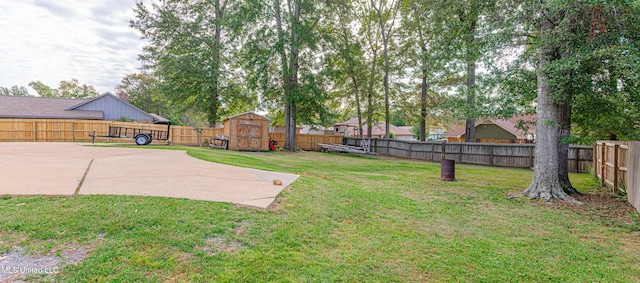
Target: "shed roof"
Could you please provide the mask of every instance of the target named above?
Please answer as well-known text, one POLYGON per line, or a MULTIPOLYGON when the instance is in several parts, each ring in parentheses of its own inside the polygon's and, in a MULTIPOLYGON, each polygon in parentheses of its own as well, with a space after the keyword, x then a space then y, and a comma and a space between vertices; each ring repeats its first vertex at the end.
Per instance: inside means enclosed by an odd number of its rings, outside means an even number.
POLYGON ((223 120, 224 121, 242 116, 244 115, 251 114, 258 116, 268 121, 270 121, 270 119, 266 117, 256 113, 252 111, 248 112, 247 112, 230 116, 223 120))

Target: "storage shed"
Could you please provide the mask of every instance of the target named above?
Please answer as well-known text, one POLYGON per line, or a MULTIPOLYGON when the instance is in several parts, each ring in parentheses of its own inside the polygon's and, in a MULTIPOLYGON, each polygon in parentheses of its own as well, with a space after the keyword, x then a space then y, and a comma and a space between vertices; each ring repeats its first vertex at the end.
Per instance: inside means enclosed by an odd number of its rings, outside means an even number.
POLYGON ((244 113, 229 117, 224 120, 224 135, 229 138, 228 149, 232 150, 247 151, 265 151, 269 150, 269 119, 253 112, 244 113))

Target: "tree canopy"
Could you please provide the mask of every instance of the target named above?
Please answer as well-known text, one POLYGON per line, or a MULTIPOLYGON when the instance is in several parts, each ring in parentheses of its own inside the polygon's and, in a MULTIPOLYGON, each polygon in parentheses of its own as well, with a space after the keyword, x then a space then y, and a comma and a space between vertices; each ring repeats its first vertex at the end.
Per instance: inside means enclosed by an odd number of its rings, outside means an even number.
POLYGON ((88 99, 96 97, 99 95, 94 86, 85 84, 80 84, 78 80, 73 78, 67 81, 63 80, 59 82, 58 88, 53 88, 45 84, 40 81, 34 81, 28 84, 32 88, 33 88, 40 97, 61 98, 84 99, 88 99))
POLYGON ((23 86, 19 86, 15 85, 10 87, 6 87, 0 86, 0 95, 17 96, 31 96, 29 93, 27 88, 23 86))
MULTIPOLYGON (((467 121, 467 136, 472 141, 475 118, 490 116, 508 117, 538 110, 540 128, 544 134, 547 125, 555 125, 549 132, 558 131, 558 136, 548 136, 547 142, 556 144, 558 158, 564 158, 564 145, 577 141, 588 142, 595 138, 640 138, 639 49, 640 22, 637 3, 624 1, 581 1, 573 0, 522 2, 509 0, 453 1, 393 0, 253 0, 243 1, 229 0, 199 1, 167 0, 154 4, 137 3, 131 25, 149 42, 140 57, 146 64, 145 72, 153 82, 154 96, 145 96, 129 88, 133 102, 152 105, 165 97, 174 108, 193 109, 205 114, 212 125, 224 115, 260 108, 283 120, 287 133, 286 149, 295 150, 295 129, 298 124, 329 125, 337 119, 358 118, 360 135, 367 136, 362 130, 379 121, 400 120, 420 128, 420 138, 424 140, 429 124, 445 124, 451 116, 467 121), (545 106, 558 108, 541 116, 545 106)), ((43 86, 35 85, 43 93, 52 92, 43 86)))

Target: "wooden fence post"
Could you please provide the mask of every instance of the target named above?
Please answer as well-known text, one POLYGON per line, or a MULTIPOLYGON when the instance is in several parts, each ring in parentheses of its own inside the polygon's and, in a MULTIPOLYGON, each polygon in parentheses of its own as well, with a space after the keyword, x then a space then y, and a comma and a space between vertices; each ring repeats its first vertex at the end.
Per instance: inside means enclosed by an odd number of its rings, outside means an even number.
POLYGON ((494 146, 492 143, 490 146, 490 165, 494 165, 494 146))
POLYGON ((619 167, 618 162, 619 144, 615 144, 614 147, 614 162, 613 169, 614 167, 613 176, 613 185, 614 193, 617 192, 618 186, 618 173, 619 167))
POLYGON ((434 161, 435 147, 435 143, 431 144, 432 146, 431 157, 431 161, 434 161))
POLYGON ((463 147, 461 143, 459 146, 459 162, 462 163, 462 157, 463 147))
POLYGON ((575 172, 578 173, 579 173, 579 164, 580 158, 579 160, 580 154, 580 148, 575 148, 575 172))
POLYGON ((529 155, 529 160, 530 168, 532 168, 536 165, 534 163, 535 145, 531 147, 530 146, 529 155))
POLYGON ((594 177, 596 177, 596 179, 598 175, 597 174, 597 152, 598 146, 596 141, 593 146, 592 155, 592 165, 594 173, 594 177))
POLYGON ((446 142, 443 141, 441 147, 441 160, 444 160, 446 157, 446 142))
POLYGON ((601 186, 605 186, 605 169, 606 171, 605 162, 606 146, 606 142, 602 142, 601 155, 601 186))
POLYGON ((34 119, 33 124, 33 142, 37 142, 37 123, 34 119))
POLYGON ((390 143, 390 139, 385 139, 386 143, 386 155, 389 156, 390 156, 390 150, 391 148, 390 143))

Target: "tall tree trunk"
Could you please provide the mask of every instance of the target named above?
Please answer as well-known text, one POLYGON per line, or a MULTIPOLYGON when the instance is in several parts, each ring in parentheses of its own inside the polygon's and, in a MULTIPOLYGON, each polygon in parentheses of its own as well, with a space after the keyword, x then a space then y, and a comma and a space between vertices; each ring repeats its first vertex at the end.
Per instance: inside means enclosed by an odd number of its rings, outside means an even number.
POLYGON ((422 70, 421 97, 421 102, 420 107, 421 105, 420 112, 421 110, 420 129, 420 141, 425 141, 427 133, 426 129, 427 111, 427 71, 424 67, 422 70))
POLYGON ((390 109, 389 94, 389 71, 388 52, 387 47, 388 41, 385 37, 383 40, 384 44, 384 55, 385 59, 384 82, 385 105, 385 138, 391 138, 390 131, 390 112, 389 107, 390 109))
MULTIPOLYGON (((560 108, 558 104, 554 103, 550 93, 551 89, 548 78, 544 71, 549 64, 555 59, 555 53, 552 47, 541 47, 539 54, 538 70, 537 75, 537 111, 535 155, 534 174, 532 183, 523 193, 533 199, 538 199, 546 201, 552 201, 556 199, 564 200, 576 204, 580 203, 564 192, 559 180, 558 172, 559 157, 558 159, 560 124, 558 120, 560 108)), ((540 36, 543 37, 555 27, 548 16, 543 16, 540 20, 540 36)))
POLYGON ((367 117, 366 121, 367 125, 367 137, 370 138, 372 137, 372 132, 374 120, 373 117, 374 111, 373 107, 374 93, 374 83, 376 75, 377 57, 377 50, 374 50, 371 71, 372 69, 371 75, 368 86, 367 95, 367 111, 366 115, 367 117))
POLYGON ((384 85, 385 107, 385 138, 390 138, 390 116, 389 85, 389 72, 390 70, 388 52, 389 36, 390 38, 392 30, 395 22, 395 18, 398 8, 395 1, 392 1, 391 8, 395 10, 390 14, 392 18, 388 30, 385 27, 383 16, 383 6, 381 2, 379 7, 376 7, 374 2, 371 0, 371 4, 377 13, 379 25, 383 42, 384 66, 384 85))
POLYGON ((373 104, 372 106, 373 94, 371 90, 368 94, 367 109, 368 109, 367 114, 366 125, 367 123, 367 137, 370 138, 372 137, 373 119, 373 104))
MULTIPOLYGON (((573 83, 570 83, 566 89, 565 87, 565 98, 559 102, 559 113, 558 121, 560 122, 559 143, 559 149, 558 156, 559 160, 558 175, 560 184, 566 194, 572 195, 581 194, 575 187, 573 187, 569 179, 568 168, 569 145, 568 138, 571 132, 571 121, 573 97, 576 90, 574 90, 573 83)), ((578 22, 577 15, 572 15, 570 22, 569 32, 574 35, 578 33, 578 22)), ((573 71, 569 71, 566 76, 569 81, 575 80, 575 75, 573 71)), ((565 51, 563 55, 563 59, 569 59, 572 55, 572 51, 565 51)))
POLYGON ((389 94, 389 69, 388 46, 388 41, 387 34, 384 27, 382 20, 382 16, 379 10, 378 16, 379 14, 380 26, 382 35, 383 43, 384 65, 384 88, 385 110, 385 138, 389 139, 391 137, 390 132, 390 112, 389 107, 390 109, 389 94))
POLYGON ((362 120, 362 113, 361 109, 360 98, 359 87, 354 68, 354 60, 351 56, 351 46, 349 38, 349 33, 346 27, 342 18, 342 14, 339 15, 340 22, 345 43, 346 57, 347 62, 348 66, 348 70, 352 83, 356 105, 358 125, 358 129, 359 137, 363 137, 362 120))
POLYGON ((211 90, 213 94, 210 98, 210 105, 209 122, 213 127, 219 119, 218 115, 219 105, 219 100, 220 94, 219 89, 220 67, 220 59, 221 37, 221 28, 222 12, 223 6, 222 8, 220 4, 220 0, 216 0, 214 3, 215 22, 214 44, 213 57, 213 61, 214 65, 212 69, 212 77, 213 85, 211 90))
POLYGON ((560 123, 558 154, 559 161, 558 166, 558 176, 560 184, 565 193, 572 195, 573 194, 580 194, 575 187, 573 187, 569 179, 568 170, 568 162, 569 144, 565 139, 570 136, 571 120, 571 97, 569 97, 559 103, 559 115, 558 120, 560 123))
MULTIPOLYGON (((467 67, 468 67, 467 90, 467 104, 470 110, 475 108, 475 62, 470 62, 467 67)), ((466 120, 465 131, 465 142, 475 142, 475 118, 469 118, 466 120)))
POLYGON ((467 113, 471 113, 471 115, 468 114, 465 127, 465 142, 475 142, 475 87, 476 67, 476 63, 474 57, 471 53, 475 39, 475 36, 477 21, 474 17, 471 21, 470 25, 468 29, 469 34, 468 35, 469 39, 468 40, 466 49, 467 65, 467 83, 466 87, 467 91, 467 105, 468 109, 467 113))
MULTIPOLYGON (((278 33, 278 40, 282 43, 278 51, 281 57, 281 62, 283 86, 285 110, 285 143, 283 147, 285 150, 296 151, 296 141, 295 96, 294 98, 297 81, 297 67, 298 62, 297 53, 297 35, 295 27, 299 18, 299 3, 295 1, 295 6, 293 11, 289 10, 289 15, 292 19, 291 36, 291 62, 289 62, 287 55, 285 33, 282 25, 280 4, 279 0, 274 0, 276 24, 278 33)), ((290 8, 292 6, 290 0, 287 3, 290 8)))
POLYGON ((289 86, 288 96, 285 114, 286 124, 286 139, 284 147, 286 150, 293 151, 297 150, 296 132, 297 128, 296 121, 296 99, 298 88, 299 51, 298 48, 299 40, 298 29, 300 17, 300 0, 293 0, 288 0, 289 13, 291 20, 291 32, 290 61, 289 65, 290 69, 288 74, 289 86))
POLYGON ((362 125, 363 127, 362 121, 362 117, 359 92, 356 76, 352 67, 350 69, 351 74, 351 78, 354 91, 354 97, 355 95, 357 114, 358 126, 359 136, 363 138, 363 132, 362 125))
MULTIPOLYGON (((428 135, 427 128, 427 76, 428 72, 426 64, 426 60, 423 60, 421 68, 422 74, 421 89, 420 120, 420 132, 419 141, 426 141, 426 136, 428 135)), ((420 48, 423 56, 427 56, 427 48, 424 35, 422 31, 421 25, 418 25, 418 30, 420 42, 420 48)))

